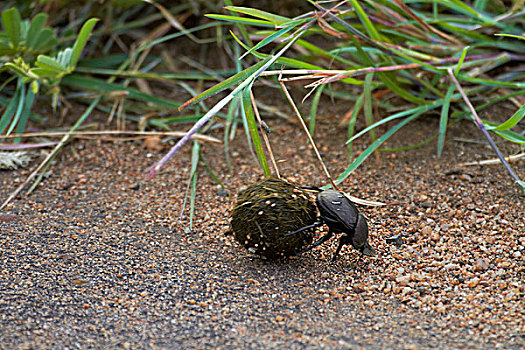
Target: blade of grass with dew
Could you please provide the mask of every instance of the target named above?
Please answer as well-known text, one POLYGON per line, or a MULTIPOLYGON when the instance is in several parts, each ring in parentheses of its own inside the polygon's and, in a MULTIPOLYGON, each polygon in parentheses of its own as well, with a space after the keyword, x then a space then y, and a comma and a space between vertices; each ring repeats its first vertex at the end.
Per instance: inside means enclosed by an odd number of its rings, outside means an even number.
POLYGON ((450 85, 445 96, 443 100, 443 104, 441 113, 439 126, 438 139, 437 154, 438 158, 441 156, 444 145, 446 131, 448 122, 449 114, 449 109, 452 96, 455 89, 455 85, 450 85))
POLYGON ((310 135, 314 136, 316 117, 320 98, 326 85, 321 85, 317 90, 312 101, 311 109, 310 110, 309 131, 310 135))
POLYGON ((245 116, 249 129, 250 134, 254 149, 257 155, 258 160, 261 167, 265 176, 270 178, 271 174, 259 134, 259 129, 255 117, 252 105, 250 94, 251 84, 244 89, 242 93, 242 103, 245 116))
MULTIPOLYGON (((360 94, 355 103, 352 112, 349 122, 348 126, 347 135, 348 139, 352 139, 355 131, 355 126, 359 113, 363 107, 365 97, 364 94, 360 94)), ((347 145, 347 152, 349 162, 351 160, 352 148, 352 142, 348 142, 347 145)))
POLYGON ((339 176, 335 181, 336 184, 339 184, 343 181, 358 167, 383 143, 401 128, 421 115, 425 111, 420 111, 405 119, 396 125, 391 129, 379 138, 373 143, 348 167, 339 176))

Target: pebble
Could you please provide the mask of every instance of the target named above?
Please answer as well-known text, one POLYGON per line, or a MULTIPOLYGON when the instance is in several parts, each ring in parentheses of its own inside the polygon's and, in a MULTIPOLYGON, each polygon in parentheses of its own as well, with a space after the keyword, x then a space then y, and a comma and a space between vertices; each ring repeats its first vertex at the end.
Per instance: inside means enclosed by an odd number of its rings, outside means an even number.
POLYGON ((476 260, 474 267, 475 271, 484 271, 488 269, 489 267, 489 263, 485 260, 481 258, 480 258, 476 260))
POLYGON ((427 225, 425 226, 421 229, 421 233, 425 235, 427 235, 431 233, 432 231, 432 227, 427 225))

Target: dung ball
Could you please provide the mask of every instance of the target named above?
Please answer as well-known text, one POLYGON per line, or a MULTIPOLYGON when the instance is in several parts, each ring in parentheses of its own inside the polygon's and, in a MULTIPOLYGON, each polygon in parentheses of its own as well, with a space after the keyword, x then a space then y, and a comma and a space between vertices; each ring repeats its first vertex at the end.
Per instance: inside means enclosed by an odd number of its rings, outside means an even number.
POLYGON ((239 192, 237 201, 231 213, 231 228, 237 241, 250 251, 270 259, 274 259, 294 255, 313 242, 313 230, 307 230, 288 236, 286 234, 312 224, 316 221, 317 211, 315 204, 311 201, 308 193, 296 185, 280 179, 270 178, 251 185, 239 192))

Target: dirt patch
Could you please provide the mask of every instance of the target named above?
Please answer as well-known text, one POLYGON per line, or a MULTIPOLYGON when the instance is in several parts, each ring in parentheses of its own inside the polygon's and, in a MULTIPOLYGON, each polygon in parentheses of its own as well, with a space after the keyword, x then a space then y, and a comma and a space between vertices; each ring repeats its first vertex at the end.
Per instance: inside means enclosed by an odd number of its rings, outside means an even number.
MULTIPOLYGON (((188 146, 151 181, 145 181, 145 170, 166 151, 147 152, 140 142, 75 141, 63 151, 48 177, 32 196, 16 199, 0 217, 0 348, 298 348, 494 348, 519 349, 525 347, 524 308, 525 247, 524 198, 501 166, 459 167, 461 162, 495 157, 474 127, 464 121, 450 128, 443 157, 436 159, 434 141, 416 150, 399 153, 383 153, 378 164, 373 156, 344 183, 343 188, 356 197, 404 203, 380 208, 360 207, 370 225, 370 242, 380 257, 356 259, 356 251, 346 247, 335 264, 329 261, 338 243, 335 239, 301 256, 270 263, 248 252, 228 235, 229 212, 238 189, 262 178, 255 161, 246 150, 244 134, 240 131, 231 147, 233 174, 226 168, 222 146, 203 144, 203 153, 216 173, 220 174, 231 196, 225 196, 201 168, 199 172, 196 221, 193 231, 188 230, 188 217, 179 218, 190 170, 188 146), (386 237, 401 236, 402 245, 386 243, 386 237)), ((317 186, 327 184, 299 129, 281 120, 269 120, 274 132, 270 135, 282 174, 294 181, 317 186)), ((334 117, 322 117, 315 136, 331 172, 337 175, 348 165, 344 129, 333 130, 334 117)), ((404 129, 387 145, 391 147, 411 144, 425 139, 437 126, 436 118, 423 118, 404 129)), ((3 199, 26 178, 28 171, 0 172, 1 194, 3 199)), ((519 176, 525 177, 525 161, 512 163, 519 176)), ((362 151, 368 141, 365 137, 354 145, 356 152, 362 151)), ((506 153, 512 152, 513 145, 502 145, 506 153)))

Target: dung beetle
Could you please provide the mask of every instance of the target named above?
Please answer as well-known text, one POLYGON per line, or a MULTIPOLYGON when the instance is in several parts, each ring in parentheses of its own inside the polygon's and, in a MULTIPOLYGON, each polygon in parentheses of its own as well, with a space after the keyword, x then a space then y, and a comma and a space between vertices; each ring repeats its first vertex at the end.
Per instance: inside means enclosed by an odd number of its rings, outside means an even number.
POLYGON ((324 224, 328 226, 328 233, 323 236, 310 246, 299 252, 298 255, 310 250, 325 242, 331 238, 334 233, 342 233, 338 246, 331 261, 335 261, 344 244, 350 244, 364 255, 374 257, 378 255, 368 242, 368 227, 366 219, 358 210, 352 201, 341 192, 330 189, 324 191, 316 187, 308 187, 308 188, 319 192, 316 197, 316 204, 319 211, 320 215, 316 222, 292 232, 285 234, 290 235, 306 230, 318 227, 324 224))

